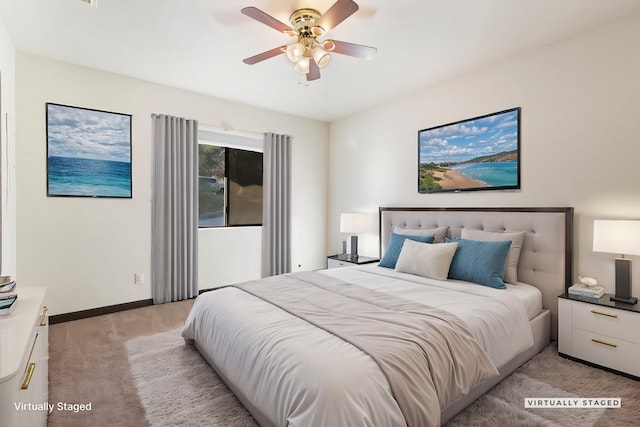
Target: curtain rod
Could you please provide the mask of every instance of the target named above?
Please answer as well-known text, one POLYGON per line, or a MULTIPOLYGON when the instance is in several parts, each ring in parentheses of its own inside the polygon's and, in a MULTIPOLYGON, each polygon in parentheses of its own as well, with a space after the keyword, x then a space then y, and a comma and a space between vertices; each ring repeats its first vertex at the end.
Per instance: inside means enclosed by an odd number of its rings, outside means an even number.
POLYGON ((203 130, 207 130, 226 133, 243 134, 247 136, 260 137, 261 139, 264 135, 264 133, 260 133, 256 132, 237 129, 230 127, 222 127, 205 123, 199 123, 203 130))
MULTIPOLYGON (((216 125, 205 123, 199 121, 199 125, 203 130, 207 130, 217 132, 227 133, 242 134, 252 137, 259 137, 261 138, 265 135, 262 133, 251 131, 242 130, 231 127, 223 127, 216 125)), ((151 119, 164 114, 151 113, 151 119)))

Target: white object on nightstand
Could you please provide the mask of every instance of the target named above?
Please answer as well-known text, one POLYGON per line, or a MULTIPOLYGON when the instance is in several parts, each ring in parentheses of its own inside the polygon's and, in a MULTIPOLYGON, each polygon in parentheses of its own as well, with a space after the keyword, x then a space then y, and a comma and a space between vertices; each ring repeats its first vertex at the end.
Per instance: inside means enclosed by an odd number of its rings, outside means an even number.
POLYGON ((578 276, 579 283, 583 285, 589 287, 593 287, 598 285, 596 278, 578 276))
POLYGON ((47 309, 43 304, 46 291, 44 288, 21 287, 18 291, 17 307, 12 314, 0 317, 0 413, 2 417, 0 424, 8 426, 25 427, 46 426, 48 410, 38 409, 38 405, 43 406, 48 400, 48 318, 47 309))
POLYGON ((638 377, 640 376, 640 312, 616 307, 608 300, 610 295, 606 294, 602 299, 592 302, 560 297, 558 301, 559 324, 558 339, 558 351, 563 354, 638 377))

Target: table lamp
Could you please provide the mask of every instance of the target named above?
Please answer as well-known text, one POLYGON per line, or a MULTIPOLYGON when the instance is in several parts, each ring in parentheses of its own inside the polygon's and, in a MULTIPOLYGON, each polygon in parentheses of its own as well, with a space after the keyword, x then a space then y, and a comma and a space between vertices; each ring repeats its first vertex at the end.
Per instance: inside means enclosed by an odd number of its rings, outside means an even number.
POLYGON ((615 259, 615 295, 610 297, 610 300, 633 304, 637 304, 637 298, 631 296, 632 283, 631 278, 631 260, 623 257, 626 255, 640 255, 640 220, 594 220, 593 250, 597 252, 616 253, 621 254, 621 257, 615 259))
POLYGON ((353 234, 351 237, 351 248, 350 255, 353 259, 358 257, 358 238, 357 233, 361 233, 367 231, 368 219, 367 214, 359 213, 341 213, 340 218, 340 233, 349 233, 353 234))

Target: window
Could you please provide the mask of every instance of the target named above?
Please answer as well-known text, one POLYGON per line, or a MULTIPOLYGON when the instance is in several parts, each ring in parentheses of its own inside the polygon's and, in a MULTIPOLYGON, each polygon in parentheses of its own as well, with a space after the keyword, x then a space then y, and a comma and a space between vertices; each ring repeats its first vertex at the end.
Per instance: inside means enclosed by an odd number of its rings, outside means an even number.
POLYGON ((228 193, 228 225, 262 225, 263 187, 263 153, 227 148, 226 153, 227 175, 229 184, 228 193))
POLYGON ((255 140, 253 146, 231 147, 228 141, 218 137, 212 132, 205 132, 199 131, 199 228, 234 226, 262 225, 263 169, 263 152, 256 151, 255 140))
POLYGON ((226 172, 225 171, 225 148, 223 147, 199 143, 199 178, 198 182, 199 202, 199 227, 206 227, 225 226, 225 205, 225 188, 224 184, 226 172))

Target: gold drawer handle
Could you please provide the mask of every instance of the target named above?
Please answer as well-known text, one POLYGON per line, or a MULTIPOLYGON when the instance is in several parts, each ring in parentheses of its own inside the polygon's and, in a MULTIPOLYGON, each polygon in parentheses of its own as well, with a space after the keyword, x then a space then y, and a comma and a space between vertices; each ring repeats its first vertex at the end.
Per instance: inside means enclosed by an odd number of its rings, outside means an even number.
POLYGON ((608 343, 608 342, 593 338, 591 340, 596 343, 602 344, 608 346, 616 348, 617 346, 617 344, 608 343))
POLYGON ((26 375, 25 379, 21 386, 21 389, 24 390, 28 389, 31 380, 35 369, 36 363, 34 362, 30 362, 27 368, 26 375))
POLYGON ((47 306, 44 306, 43 309, 40 321, 40 326, 46 326, 47 324, 47 316, 48 310, 47 306))
POLYGON ((618 318, 618 315, 614 314, 606 313, 598 311, 594 309, 595 310, 591 310, 592 313, 595 314, 606 316, 614 318, 618 318))

